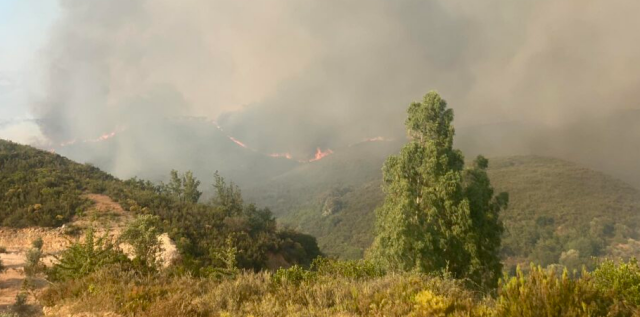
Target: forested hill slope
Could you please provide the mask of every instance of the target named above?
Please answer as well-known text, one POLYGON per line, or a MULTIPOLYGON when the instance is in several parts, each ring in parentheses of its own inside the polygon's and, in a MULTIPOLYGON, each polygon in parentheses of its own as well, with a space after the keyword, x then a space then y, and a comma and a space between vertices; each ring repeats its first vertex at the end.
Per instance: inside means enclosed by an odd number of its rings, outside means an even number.
POLYGON ((220 265, 218 253, 232 247, 238 252, 236 258, 238 267, 257 270, 269 267, 296 263, 307 264, 320 254, 315 238, 287 229, 279 229, 270 210, 244 204, 239 189, 217 176, 218 199, 207 204, 197 203, 199 182, 188 173, 176 176, 170 185, 158 185, 136 179, 122 181, 94 167, 77 163, 55 154, 0 139, 0 222, 2 226, 13 227, 43 226, 54 227, 68 222, 77 214, 83 213, 92 203, 85 194, 94 193, 108 196, 134 215, 149 214, 158 218, 162 231, 167 232, 176 243, 183 257, 184 265, 195 272, 207 267, 220 265))
POLYGON ((521 223, 539 217, 546 217, 553 218, 555 225, 567 231, 570 226, 587 226, 595 218, 607 218, 618 223, 628 225, 637 225, 640 218, 640 191, 630 185, 604 174, 567 161, 544 157, 528 156, 500 158, 492 159, 489 171, 492 183, 497 191, 508 191, 510 195, 510 210, 503 215, 506 222, 521 223))
POLYGON ((115 178, 93 166, 80 164, 74 162, 61 156, 0 139, 0 217, 2 226, 16 227, 37 226, 58 226, 69 221, 76 211, 81 210, 92 202, 80 197, 84 191, 98 191, 103 189, 96 188, 103 183, 117 182, 115 178))
MULTIPOLYGON (((599 172, 559 159, 534 156, 515 156, 490 159, 489 175, 497 192, 506 191, 510 193, 510 206, 502 215, 507 231, 504 237, 503 255, 507 262, 533 260, 544 264, 559 263, 563 254, 577 255, 571 250, 578 251, 579 259, 573 262, 586 261, 591 255, 620 254, 618 249, 629 242, 628 238, 636 238, 638 225, 640 221, 640 191, 630 185, 599 172)), ((281 220, 317 237, 322 248, 330 254, 348 258, 361 257, 373 238, 374 210, 382 201, 381 182, 381 167, 386 156, 397 151, 398 144, 387 144, 380 148, 380 144, 368 144, 347 152, 337 153, 317 164, 302 166, 262 186, 253 188, 249 192, 251 198, 260 205, 269 206, 281 220)), ((631 253, 635 252, 635 248, 622 248, 631 253)))

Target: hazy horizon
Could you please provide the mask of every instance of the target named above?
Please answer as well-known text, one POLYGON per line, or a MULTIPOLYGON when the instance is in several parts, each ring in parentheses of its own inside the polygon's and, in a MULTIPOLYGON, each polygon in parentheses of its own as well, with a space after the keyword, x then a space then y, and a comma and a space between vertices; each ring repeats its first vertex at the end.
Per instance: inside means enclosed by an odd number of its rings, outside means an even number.
MULTIPOLYGON (((44 147, 100 139, 114 132, 128 131, 127 138, 114 139, 111 149, 81 156, 89 161, 101 162, 106 154, 118 164, 113 171, 132 175, 151 156, 161 156, 168 164, 185 165, 180 153, 163 141, 172 135, 158 123, 168 118, 200 116, 216 122, 230 136, 260 153, 287 154, 302 161, 312 159, 318 149, 326 151, 371 138, 403 138, 406 107, 430 90, 438 90, 456 112, 457 144, 471 154, 501 155, 538 154, 573 160, 640 186, 640 171, 636 167, 640 157, 640 96, 635 88, 640 82, 640 45, 633 41, 638 22, 633 17, 640 4, 630 0, 598 1, 521 1, 493 0, 481 3, 469 1, 317 1, 273 0, 248 5, 234 1, 95 1, 65 0, 46 10, 33 0, 0 7, 17 17, 2 38, 24 34, 41 44, 22 45, 20 41, 5 41, 4 45, 19 53, 0 55, 1 100, 4 105, 0 112, 0 137, 44 147), (34 22, 28 13, 40 10, 46 21, 34 22)), ((196 164, 219 164, 218 158, 196 164)), ((206 140, 182 140, 206 145, 206 140)))

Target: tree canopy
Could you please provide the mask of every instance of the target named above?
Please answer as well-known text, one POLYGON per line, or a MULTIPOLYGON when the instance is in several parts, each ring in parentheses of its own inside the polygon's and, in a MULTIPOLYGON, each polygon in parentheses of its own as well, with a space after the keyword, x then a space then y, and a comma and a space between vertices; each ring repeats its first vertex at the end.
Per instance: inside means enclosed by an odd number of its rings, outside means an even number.
POLYGON ((497 215, 505 207, 508 200, 506 193, 495 196, 486 172, 488 160, 480 155, 473 166, 465 169, 464 158, 460 151, 453 148, 454 130, 452 123, 454 116, 453 112, 437 92, 430 92, 420 101, 410 104, 406 125, 411 141, 402 148, 399 155, 389 157, 383 167, 383 190, 386 196, 383 205, 376 210, 376 237, 369 254, 389 270, 435 272, 445 271, 459 278, 466 278, 483 287, 495 287, 501 272, 499 257, 500 237, 504 229, 497 215))

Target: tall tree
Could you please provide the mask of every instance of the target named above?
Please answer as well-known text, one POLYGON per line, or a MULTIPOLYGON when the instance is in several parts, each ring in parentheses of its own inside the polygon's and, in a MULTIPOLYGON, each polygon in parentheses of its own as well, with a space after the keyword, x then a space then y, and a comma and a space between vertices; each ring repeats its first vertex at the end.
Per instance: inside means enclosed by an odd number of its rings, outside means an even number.
POLYGON ((493 287, 497 282, 501 268, 497 252, 500 242, 501 225, 497 216, 505 198, 495 199, 486 172, 486 159, 479 159, 476 167, 465 171, 463 154, 453 147, 454 130, 452 123, 454 117, 453 112, 436 92, 430 92, 419 102, 411 103, 406 124, 411 141, 403 147, 399 155, 389 157, 383 167, 383 189, 386 195, 384 203, 376 212, 376 237, 369 254, 390 270, 429 272, 446 271, 458 278, 468 278, 483 286, 493 287), (495 229, 490 239, 482 235, 495 229))
POLYGON ((244 206, 240 188, 232 182, 228 186, 223 177, 216 171, 214 174, 214 182, 213 187, 215 195, 212 197, 211 204, 222 209, 227 216, 236 216, 242 214, 244 206))
POLYGON ((178 174, 178 171, 174 170, 171 170, 169 183, 166 185, 166 189, 168 193, 176 199, 181 199, 179 198, 182 197, 183 190, 182 192, 182 182, 178 174))
POLYGON ((187 171, 182 178, 182 185, 183 197, 184 201, 191 203, 197 203, 199 199, 202 194, 202 192, 198 190, 199 184, 200 186, 200 181, 196 179, 191 171, 187 171))
POLYGON ((469 201, 473 231, 470 237, 470 243, 473 247, 473 254, 467 276, 481 285, 491 288, 496 286, 502 270, 502 265, 499 258, 501 239, 504 228, 499 216, 500 211, 508 206, 509 195, 505 192, 495 195, 486 171, 489 162, 484 156, 478 156, 474 162, 473 166, 465 170, 465 195, 469 201))

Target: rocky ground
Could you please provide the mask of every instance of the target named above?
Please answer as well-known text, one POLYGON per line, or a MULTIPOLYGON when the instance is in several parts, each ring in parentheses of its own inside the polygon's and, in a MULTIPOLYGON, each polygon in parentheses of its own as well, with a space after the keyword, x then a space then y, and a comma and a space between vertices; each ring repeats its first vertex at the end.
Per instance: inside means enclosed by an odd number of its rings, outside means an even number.
MULTIPOLYGON (((1 254, 0 257, 7 270, 0 275, 0 312, 5 312, 10 310, 16 299, 16 295, 21 292, 25 278, 24 269, 26 252, 31 248, 32 241, 42 237, 43 243, 43 263, 50 266, 55 260, 54 255, 65 249, 77 239, 82 239, 82 233, 86 228, 93 227, 98 235, 107 233, 114 238, 118 237, 128 222, 133 219, 132 215, 124 210, 120 205, 107 196, 95 194, 89 194, 85 196, 94 201, 94 205, 82 215, 76 218, 71 223, 59 228, 30 228, 20 229, 0 227, 0 246, 6 248, 6 252, 1 254)), ((167 266, 177 259, 179 253, 168 235, 164 234, 158 237, 162 244, 163 252, 160 256, 163 266, 167 266)), ((49 283, 42 278, 35 280, 36 292, 30 295, 28 302, 35 310, 40 311, 34 296, 49 283)), ((47 311, 47 316, 61 316, 60 308, 47 311)), ((126 252, 131 248, 121 244, 122 249, 126 252)))

